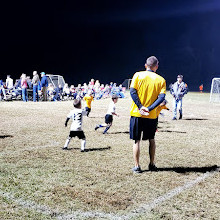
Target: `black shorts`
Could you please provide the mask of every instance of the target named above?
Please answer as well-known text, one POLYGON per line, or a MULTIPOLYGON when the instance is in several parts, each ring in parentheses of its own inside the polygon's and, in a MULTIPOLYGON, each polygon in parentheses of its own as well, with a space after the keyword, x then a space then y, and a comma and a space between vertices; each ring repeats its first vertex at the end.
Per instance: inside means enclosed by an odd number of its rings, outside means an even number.
POLYGON ((85 107, 85 108, 87 115, 88 117, 91 110, 91 108, 85 107))
POLYGON ((153 119, 145 118, 135 117, 131 116, 130 121, 130 139, 136 140, 140 140, 141 138, 141 134, 143 131, 143 135, 142 140, 154 139, 156 130, 157 128, 157 123, 158 119, 153 119))
POLYGON ((91 109, 92 108, 86 107, 85 106, 85 110, 89 113, 90 113, 91 109))
POLYGON ((105 123, 108 124, 112 123, 113 121, 113 116, 108 114, 106 114, 105 117, 105 123))
POLYGON ((83 131, 70 131, 69 137, 72 137, 70 138, 75 137, 77 136, 79 139, 85 139, 85 135, 83 131))

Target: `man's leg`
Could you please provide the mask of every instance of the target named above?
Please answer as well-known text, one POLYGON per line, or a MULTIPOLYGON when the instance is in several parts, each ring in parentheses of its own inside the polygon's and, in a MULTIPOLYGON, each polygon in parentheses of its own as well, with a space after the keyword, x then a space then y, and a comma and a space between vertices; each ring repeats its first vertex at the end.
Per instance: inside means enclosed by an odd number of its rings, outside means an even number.
POLYGON ((36 102, 36 86, 34 84, 33 89, 33 101, 36 102))
POLYGON ((26 102, 28 101, 28 94, 27 87, 25 90, 26 102))
POLYGON ((180 99, 178 103, 179 109, 179 115, 180 113, 179 119, 182 119, 182 99, 180 99))
POLYGON ((26 101, 25 98, 25 90, 26 89, 22 88, 22 98, 24 102, 26 101))
POLYGON ((149 150, 150 164, 154 164, 155 154, 156 147, 155 140, 154 139, 150 139, 149 142, 149 150))
POLYGON ((150 159, 149 170, 152 171, 157 171, 157 168, 154 163, 155 157, 156 146, 155 141, 154 139, 150 139, 149 142, 149 153, 150 159))
POLYGON ((140 167, 139 161, 140 155, 140 140, 137 141, 136 140, 133 146, 133 155, 135 166, 136 167, 140 167))
POLYGON ((173 120, 176 120, 177 118, 177 102, 175 98, 173 100, 173 120))

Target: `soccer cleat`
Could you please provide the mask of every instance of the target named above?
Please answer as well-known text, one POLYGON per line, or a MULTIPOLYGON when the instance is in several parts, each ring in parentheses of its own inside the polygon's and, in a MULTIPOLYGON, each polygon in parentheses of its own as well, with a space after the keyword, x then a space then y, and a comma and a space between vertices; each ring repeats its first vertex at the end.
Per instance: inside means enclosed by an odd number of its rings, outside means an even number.
POLYGON ((85 152, 86 151, 81 149, 81 152, 85 152))
POLYGON ((99 125, 96 125, 95 129, 96 131, 99 127, 99 125))
POLYGON ((175 117, 173 117, 172 120, 177 120, 177 118, 175 117))
POLYGON ((132 170, 134 173, 141 173, 142 172, 141 167, 133 167, 132 170))
POLYGON ((149 164, 148 169, 149 167, 149 171, 158 171, 158 168, 154 165, 156 164, 149 164))
POLYGON ((63 147, 62 150, 68 150, 68 148, 67 147, 63 147))
POLYGON ((182 114, 180 114, 179 119, 182 119, 182 114))

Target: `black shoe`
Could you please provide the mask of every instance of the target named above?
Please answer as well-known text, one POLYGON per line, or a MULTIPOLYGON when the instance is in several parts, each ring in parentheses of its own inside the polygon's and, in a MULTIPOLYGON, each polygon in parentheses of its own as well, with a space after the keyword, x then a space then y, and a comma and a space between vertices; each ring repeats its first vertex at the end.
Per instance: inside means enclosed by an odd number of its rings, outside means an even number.
POLYGON ((81 152, 85 152, 86 151, 81 149, 81 152))
POLYGON ((173 117, 172 120, 177 120, 177 118, 175 117, 173 117))
POLYGON ((96 125, 95 129, 96 131, 99 127, 99 125, 96 125))
POLYGON ((180 114, 179 119, 182 119, 182 114, 180 114))
POLYGON ((154 165, 156 164, 149 164, 149 171, 158 171, 158 168, 154 165))
POLYGON ((141 167, 133 167, 132 170, 134 173, 141 173, 142 172, 141 167))
POLYGON ((63 147, 62 150, 68 150, 68 148, 67 147, 63 147))

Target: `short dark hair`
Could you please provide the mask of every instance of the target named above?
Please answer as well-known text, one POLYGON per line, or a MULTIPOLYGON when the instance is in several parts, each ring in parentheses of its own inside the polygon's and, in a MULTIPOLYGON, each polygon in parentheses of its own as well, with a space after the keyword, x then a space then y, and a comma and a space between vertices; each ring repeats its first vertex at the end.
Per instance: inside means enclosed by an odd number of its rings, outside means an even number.
POLYGON ((113 96, 112 94, 112 100, 117 99, 118 99, 118 96, 114 94, 113 96))
POLYGON ((180 74, 176 77, 178 78, 182 78, 183 80, 183 75, 180 75, 180 74))
POLYGON ((73 105, 75 108, 79 108, 81 104, 81 100, 79 99, 74 99, 73 101, 73 105))
POLYGON ((152 57, 148 57, 146 61, 146 65, 150 67, 154 67, 158 65, 159 63, 158 59, 154 56, 150 56, 152 57))

